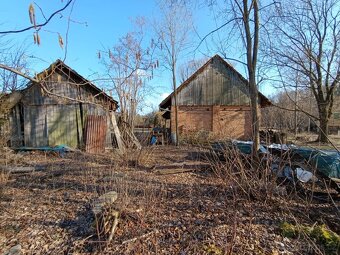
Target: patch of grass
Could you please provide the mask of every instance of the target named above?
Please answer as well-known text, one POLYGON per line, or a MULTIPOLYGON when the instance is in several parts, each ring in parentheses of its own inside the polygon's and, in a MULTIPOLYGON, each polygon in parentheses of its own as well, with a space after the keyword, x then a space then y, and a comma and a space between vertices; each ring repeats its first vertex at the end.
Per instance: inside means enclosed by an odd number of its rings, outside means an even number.
POLYGON ((223 253, 222 249, 214 244, 208 244, 210 245, 206 245, 203 247, 204 251, 208 254, 215 255, 222 255, 223 253))
POLYGON ((340 236, 334 232, 328 229, 325 224, 311 227, 306 226, 302 225, 295 225, 285 222, 283 222, 280 227, 282 236, 290 238, 297 238, 301 234, 305 234, 316 241, 320 245, 324 248, 326 254, 339 254, 340 250, 340 236))
POLYGON ((290 238, 297 238, 299 234, 297 227, 289 223, 285 222, 283 222, 280 227, 281 228, 281 232, 282 236, 290 238))
POLYGON ((323 245, 327 254, 339 254, 340 250, 340 236, 328 229, 327 229, 325 225, 315 226, 311 231, 310 234, 311 237, 317 240, 317 242, 323 245))

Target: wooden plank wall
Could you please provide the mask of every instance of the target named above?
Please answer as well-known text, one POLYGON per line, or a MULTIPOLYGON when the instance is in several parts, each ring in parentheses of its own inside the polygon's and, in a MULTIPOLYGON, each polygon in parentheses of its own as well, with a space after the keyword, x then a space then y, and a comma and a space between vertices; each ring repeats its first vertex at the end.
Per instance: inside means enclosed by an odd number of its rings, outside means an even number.
MULTIPOLYGON (((66 145, 73 148, 84 148, 84 137, 83 133, 85 122, 87 115, 95 115, 106 116, 106 110, 99 106, 88 103, 87 104, 54 97, 48 97, 43 94, 41 88, 37 85, 32 85, 25 93, 23 98, 24 138, 24 145, 28 147, 32 147, 66 145)), ((47 85, 54 93, 77 99, 86 100, 93 102, 97 102, 92 93, 87 87, 82 85, 78 86, 62 75, 56 73, 49 78, 47 85)), ((108 147, 112 145, 111 132, 111 127, 107 124, 105 143, 108 147)), ((16 126, 21 126, 20 117, 15 116, 16 126)))
POLYGON ((83 126, 80 115, 80 110, 78 104, 72 104, 70 105, 50 105, 46 106, 47 112, 48 134, 48 145, 53 147, 54 146, 61 145, 63 144, 73 148, 81 147, 82 141, 83 126))
POLYGON ((14 107, 13 107, 9 117, 10 135, 10 142, 12 147, 21 147, 23 144, 23 134, 21 128, 20 114, 21 108, 19 104, 18 104, 14 107))

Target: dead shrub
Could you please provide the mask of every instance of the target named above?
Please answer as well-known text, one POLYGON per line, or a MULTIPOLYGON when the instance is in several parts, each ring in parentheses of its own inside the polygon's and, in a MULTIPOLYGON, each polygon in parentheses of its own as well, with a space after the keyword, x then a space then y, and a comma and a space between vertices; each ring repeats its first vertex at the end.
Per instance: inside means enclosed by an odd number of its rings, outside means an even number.
POLYGON ((180 134, 179 139, 180 144, 200 145, 206 145, 210 143, 213 139, 213 135, 212 132, 207 131, 203 130, 196 131, 192 131, 186 130, 188 131, 184 131, 180 134))
POLYGON ((136 159, 138 166, 150 166, 154 164, 155 163, 154 152, 157 149, 159 149, 159 146, 158 148, 153 146, 148 146, 146 147, 142 147, 137 153, 137 157, 136 159))
POLYGON ((238 193, 249 198, 253 198, 261 200, 271 197, 275 191, 277 186, 276 183, 277 177, 272 173, 271 166, 271 157, 264 157, 260 158, 260 162, 254 163, 255 162, 250 155, 243 154, 235 148, 227 148, 218 154, 212 152, 209 162, 214 172, 223 182, 226 186, 231 187, 238 193))

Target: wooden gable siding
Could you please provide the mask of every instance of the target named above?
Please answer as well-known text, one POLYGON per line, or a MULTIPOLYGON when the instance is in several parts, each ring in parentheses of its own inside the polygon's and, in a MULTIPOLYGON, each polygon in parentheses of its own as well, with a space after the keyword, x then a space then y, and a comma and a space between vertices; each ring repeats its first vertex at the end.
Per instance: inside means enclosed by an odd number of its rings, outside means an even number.
POLYGON ((224 65, 217 57, 207 67, 192 80, 189 83, 189 84, 178 91, 178 105, 202 105, 200 106, 209 105, 249 105, 250 100, 249 97, 249 92, 247 84, 232 70, 224 65))
MULTIPOLYGON (((101 97, 95 97, 93 96, 99 92, 92 91, 90 87, 81 84, 77 84, 77 81, 75 81, 58 73, 55 73, 46 80, 45 85, 53 94, 59 95, 84 101, 101 104, 105 103, 101 97)), ((52 96, 45 96, 41 88, 38 84, 34 84, 27 89, 24 93, 23 103, 27 105, 34 105, 67 104, 76 104, 79 102, 68 100, 63 98, 52 96)))

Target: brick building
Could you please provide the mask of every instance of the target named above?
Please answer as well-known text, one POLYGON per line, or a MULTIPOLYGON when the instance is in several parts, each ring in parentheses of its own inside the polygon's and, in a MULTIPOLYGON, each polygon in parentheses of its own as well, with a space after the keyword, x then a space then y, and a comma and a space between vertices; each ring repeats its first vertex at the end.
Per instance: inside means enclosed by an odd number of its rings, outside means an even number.
MULTIPOLYGON (((250 100, 249 93, 248 81, 229 64, 225 61, 219 55, 215 55, 177 88, 177 98, 178 120, 179 133, 183 134, 187 132, 204 131, 212 132, 215 137, 238 139, 250 139, 252 134, 251 125, 250 100)), ((160 109, 164 111, 163 118, 170 120, 171 133, 173 138, 175 133, 175 115, 174 98, 172 93, 160 103, 160 109)), ((271 106, 271 102, 263 95, 259 92, 259 100, 261 107, 271 106)))

